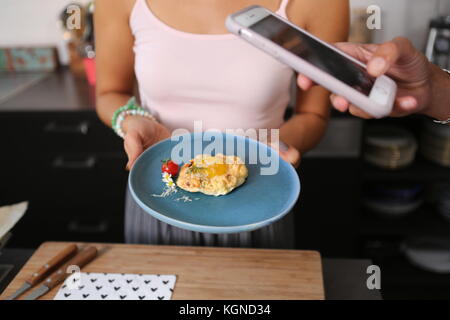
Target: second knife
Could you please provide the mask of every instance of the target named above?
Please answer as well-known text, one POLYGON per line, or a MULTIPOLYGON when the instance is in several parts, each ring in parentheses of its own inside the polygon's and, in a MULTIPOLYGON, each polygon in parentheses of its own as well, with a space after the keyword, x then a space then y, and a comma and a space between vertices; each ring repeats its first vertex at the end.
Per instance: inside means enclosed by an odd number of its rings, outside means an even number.
POLYGON ((80 269, 90 262, 96 257, 97 253, 97 248, 90 246, 81 251, 74 257, 61 267, 54 273, 49 277, 37 288, 30 294, 23 299, 26 300, 34 300, 38 298, 46 293, 55 287, 63 281, 70 275, 67 271, 70 266, 76 266, 80 269))
POLYGON ((78 248, 75 244, 71 244, 65 248, 55 256, 51 259, 37 271, 33 273, 17 291, 9 297, 8 296, 7 300, 13 300, 21 295, 29 289, 34 286, 46 277, 50 275, 55 269, 70 258, 71 258, 78 252, 78 248))

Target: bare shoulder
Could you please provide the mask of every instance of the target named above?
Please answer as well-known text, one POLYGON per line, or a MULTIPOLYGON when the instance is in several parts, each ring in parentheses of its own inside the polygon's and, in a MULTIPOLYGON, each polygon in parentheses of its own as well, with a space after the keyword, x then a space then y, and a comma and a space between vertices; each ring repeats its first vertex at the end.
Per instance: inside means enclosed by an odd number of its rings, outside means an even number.
POLYGON ((349 0, 290 0, 287 10, 288 17, 293 22, 300 25, 308 25, 315 21, 320 21, 325 22, 324 20, 334 17, 336 19, 345 18, 349 10, 349 0))
POLYGON ((331 42, 344 41, 348 38, 348 34, 350 19, 350 9, 349 0, 291 0, 288 7, 288 16, 291 21, 318 36, 322 39, 331 42))
POLYGON ((127 18, 129 17, 135 4, 137 0, 95 0, 96 12, 100 12, 103 14, 114 16, 116 18, 120 17, 127 18))

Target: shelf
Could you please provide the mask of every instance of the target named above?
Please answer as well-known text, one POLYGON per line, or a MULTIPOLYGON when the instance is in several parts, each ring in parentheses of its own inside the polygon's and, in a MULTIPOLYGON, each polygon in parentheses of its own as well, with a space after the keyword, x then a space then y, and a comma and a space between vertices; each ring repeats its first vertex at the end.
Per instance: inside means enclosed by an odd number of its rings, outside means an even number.
POLYGON ((442 182, 446 181, 450 182, 450 168, 449 168, 435 164, 419 156, 418 156, 415 162, 410 166, 406 168, 397 170, 392 170, 382 169, 369 164, 365 163, 363 167, 363 178, 365 181, 378 182, 398 181, 405 182, 442 182))
POLYGON ((450 236, 450 222, 441 217, 431 206, 426 205, 415 212, 403 218, 395 219, 391 219, 379 217, 375 214, 365 210, 360 218, 360 224, 359 233, 365 236, 369 235, 384 236, 402 236, 402 237, 423 235, 450 236))
POLYGON ((383 259, 382 261, 374 261, 380 263, 382 268, 384 266, 387 270, 384 278, 391 283, 397 285, 411 285, 411 279, 415 280, 414 286, 444 286, 448 287, 450 284, 450 275, 433 273, 414 266, 405 258, 400 256, 387 259, 383 259))
POLYGON ((374 263, 380 266, 382 274, 382 290, 383 298, 388 300, 391 299, 443 299, 448 298, 448 289, 450 285, 450 275, 435 274, 421 269, 411 265, 406 258, 398 256, 386 259, 374 260, 374 263))

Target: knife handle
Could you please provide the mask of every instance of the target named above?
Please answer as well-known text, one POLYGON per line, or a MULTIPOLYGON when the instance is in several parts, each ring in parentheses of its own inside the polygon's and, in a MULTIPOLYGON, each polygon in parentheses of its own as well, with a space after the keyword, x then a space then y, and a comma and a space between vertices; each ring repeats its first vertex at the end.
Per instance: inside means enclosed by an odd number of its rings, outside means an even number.
POLYGON ((73 265, 77 266, 81 269, 84 266, 90 262, 96 257, 97 253, 97 248, 90 246, 79 252, 76 256, 71 259, 48 278, 42 283, 50 289, 52 289, 67 278, 71 274, 67 272, 68 267, 73 265))
POLYGON ((62 251, 52 258, 45 264, 36 272, 31 275, 26 281, 28 283, 33 286, 42 280, 47 276, 61 264, 66 261, 77 253, 78 248, 75 244, 71 244, 63 249, 62 251))

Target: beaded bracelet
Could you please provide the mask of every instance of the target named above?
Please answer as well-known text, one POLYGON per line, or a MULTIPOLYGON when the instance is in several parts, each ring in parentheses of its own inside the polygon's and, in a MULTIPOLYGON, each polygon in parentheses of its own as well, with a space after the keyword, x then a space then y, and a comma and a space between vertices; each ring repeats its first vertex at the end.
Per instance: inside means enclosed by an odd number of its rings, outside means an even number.
POLYGON ((121 125, 127 116, 141 116, 157 122, 154 116, 150 114, 147 110, 139 106, 136 101, 135 97, 132 97, 127 103, 127 104, 116 110, 113 116, 112 121, 112 127, 116 134, 122 138, 124 138, 125 134, 122 129, 121 125))

